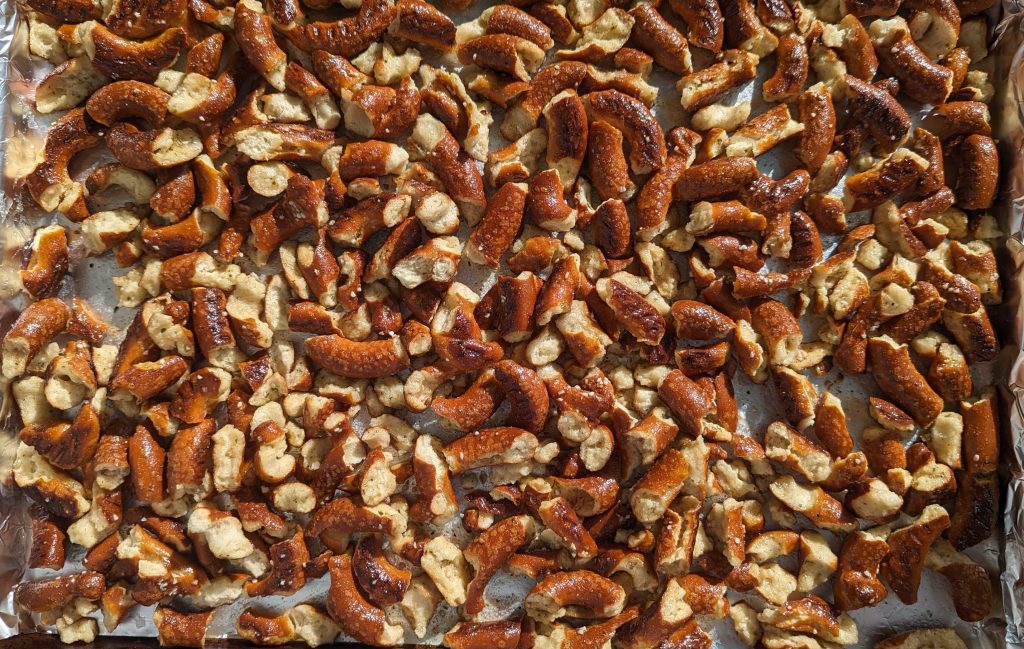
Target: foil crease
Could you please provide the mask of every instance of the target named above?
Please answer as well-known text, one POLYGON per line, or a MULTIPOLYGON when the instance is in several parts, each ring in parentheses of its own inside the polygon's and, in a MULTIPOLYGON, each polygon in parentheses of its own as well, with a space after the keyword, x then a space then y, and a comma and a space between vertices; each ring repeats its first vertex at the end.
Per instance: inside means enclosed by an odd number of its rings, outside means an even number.
MULTIPOLYGON (((1000 332, 1010 348, 996 368, 994 380, 1006 393, 1004 419, 1008 467, 1003 532, 996 542, 990 541, 969 553, 994 575, 1000 571, 1002 602, 988 619, 972 625, 954 620, 945 581, 927 570, 922 579, 920 602, 908 608, 891 597, 877 607, 854 612, 862 636, 858 647, 867 648, 886 636, 915 627, 954 626, 970 648, 983 649, 1024 649, 1024 303, 1019 298, 1024 292, 1024 67, 1024 0, 1003 0, 1002 18, 995 30, 998 39, 990 55, 997 61, 990 77, 997 91, 991 107, 1005 167, 999 204, 994 211, 1008 231, 1004 284, 1012 306, 1006 308, 1006 324, 1000 332)), ((29 58, 27 23, 14 0, 0 0, 0 143, 0 166, 4 171, 0 188, 0 252, 9 253, 26 242, 33 228, 51 220, 32 205, 20 202, 15 180, 24 173, 53 116, 37 116, 31 109, 32 88, 47 66, 29 58)), ((8 477, 17 441, 9 389, 5 385, 0 392, 0 639, 35 630, 32 620, 18 614, 13 605, 13 587, 22 580, 43 576, 27 569, 32 527, 27 513, 28 500, 8 477)), ((488 592, 500 614, 518 606, 529 583, 504 583, 488 592)), ((156 637, 148 607, 138 607, 113 635, 156 637)), ((109 274, 76 279, 74 291, 90 298, 105 290, 110 300, 109 274)), ((22 303, 19 299, 5 299, 4 276, 0 272, 0 335, 6 330, 22 303)), ((294 596, 265 598, 259 603, 273 608, 319 599, 308 586, 294 596)), ((714 625, 715 649, 741 647, 727 620, 714 625)), ((224 618, 238 613, 248 604, 242 599, 210 629, 210 636, 230 636, 233 627, 224 625, 224 618)), ((666 105, 661 95, 656 110, 666 119, 678 124, 678 105, 666 105)), ((64 572, 76 572, 83 552, 71 550, 64 572)), ((750 405, 750 428, 764 424, 757 401, 750 405)), ((442 604, 434 623, 452 622, 455 612, 442 604)), ((668 89, 672 80, 657 73, 651 82, 668 89)), ((458 23, 473 16, 453 16, 458 23)), ((479 0, 475 13, 488 3, 479 0)), ((322 597, 322 581, 315 588, 322 597)), ((94 646, 103 647, 102 636, 94 646)))
POLYGON ((1012 311, 1009 343, 1018 351, 1008 372, 1004 427, 1010 443, 1005 454, 1009 473, 1004 507, 1003 568, 1001 579, 1006 626, 1006 646, 1011 649, 1024 648, 1024 349, 1024 301, 1020 300, 1024 287, 1024 127, 1024 2, 1010 1, 1004 7, 1004 17, 997 30, 999 55, 1003 57, 1002 76, 1007 81, 1001 93, 1002 101, 998 131, 1005 165, 1002 207, 1008 234, 1007 245, 1012 270, 1007 276, 1016 302, 1012 311))
MULTIPOLYGON (((31 525, 27 513, 27 500, 8 479, 15 440, 12 419, 11 395, 7 386, 3 386, 0 396, 0 477, 0 545, 0 638, 9 637, 19 632, 18 616, 13 609, 13 589, 23 577, 30 545, 31 525)), ((0 169, 4 170, 0 192, 0 246, 5 251, 9 248, 8 225, 16 211, 7 161, 12 136, 16 133, 16 114, 24 114, 24 106, 15 88, 24 78, 23 72, 28 61, 28 44, 27 29, 19 29, 19 25, 24 26, 21 13, 14 0, 0 0, 0 101, 0 169)), ((0 298, 0 331, 5 331, 11 320, 12 304, 0 298)))

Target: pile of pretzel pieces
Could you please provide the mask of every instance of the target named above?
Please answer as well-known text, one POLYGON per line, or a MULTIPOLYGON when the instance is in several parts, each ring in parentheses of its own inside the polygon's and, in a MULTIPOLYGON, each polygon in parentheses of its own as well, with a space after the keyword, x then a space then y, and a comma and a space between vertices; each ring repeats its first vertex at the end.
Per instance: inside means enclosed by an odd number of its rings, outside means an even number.
MULTIPOLYGON (((671 0, 666 4, 574 0, 491 6, 461 25, 424 0, 239 0, 236 4, 195 0, 28 0, 29 51, 56 66, 35 88, 36 111, 59 114, 22 189, 54 222, 36 228, 18 274, 28 304, 2 342, 2 370, 22 423, 12 478, 33 501, 31 568, 62 570, 70 544, 86 548, 83 571, 20 584, 14 602, 71 643, 112 631, 137 606, 150 606, 162 645, 202 646, 217 608, 251 598, 234 625, 238 636, 266 646, 300 639, 315 647, 343 635, 373 646, 413 643, 427 637, 438 606, 457 607, 461 621, 442 635, 453 649, 710 647, 710 621, 728 617, 742 642, 771 649, 826 649, 860 642, 850 612, 895 597, 912 605, 925 568, 945 576, 957 616, 975 623, 991 613, 991 577, 964 551, 992 537, 999 502, 997 394, 971 374, 1000 351, 986 307, 1003 301, 993 244, 1004 236, 990 213, 1000 173, 988 106, 986 1, 671 0), (110 253, 124 270, 112 283, 133 320, 121 333, 69 285, 84 259, 110 253), (842 398, 820 385, 824 376, 871 376, 870 427, 850 431, 842 398), (734 380, 768 384, 781 408, 765 430, 743 430, 734 380), (535 580, 511 619, 493 620, 486 589, 501 571, 535 580), (655 114, 654 70, 673 75, 685 121, 665 131, 655 114), (320 579, 327 599, 273 612, 256 598, 292 594, 320 579), (72 174, 74 156, 104 148, 115 161, 72 174), (791 150, 789 170, 775 180, 758 158, 791 150), (478 292, 461 280, 467 267, 491 272, 494 284, 478 292), (753 102, 732 97, 770 69, 753 102), (933 106, 915 128, 907 106, 933 106)), ((965 646, 953 631, 913 630, 878 647, 965 646)))

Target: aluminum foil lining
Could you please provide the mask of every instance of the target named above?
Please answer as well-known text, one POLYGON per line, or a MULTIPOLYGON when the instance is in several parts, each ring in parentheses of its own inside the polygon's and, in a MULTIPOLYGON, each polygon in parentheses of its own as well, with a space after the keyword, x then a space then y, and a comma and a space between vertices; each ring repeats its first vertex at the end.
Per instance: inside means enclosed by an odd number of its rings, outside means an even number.
MULTIPOLYGON (((970 647, 980 649, 1024 649, 1024 348, 1024 306, 1020 301, 1024 280, 1024 119, 1024 0, 1005 0, 987 68, 997 93, 990 106, 1004 161, 1004 185, 996 211, 1008 234, 1004 282, 1008 305, 1001 334, 1007 347, 1001 360, 979 370, 975 384, 993 383, 1006 388, 1005 413, 1009 470, 1003 534, 968 552, 995 577, 1001 573, 1002 601, 996 603, 989 618, 973 625, 955 620, 946 582, 936 574, 924 571, 917 604, 907 607, 891 596, 879 606, 852 612, 862 638, 856 647, 871 647, 879 638, 917 627, 954 626, 970 647)), ((53 116, 39 116, 31 109, 32 88, 50 66, 29 57, 27 24, 13 0, 0 0, 0 70, 0 130, 3 172, 0 195, 0 261, 29 241, 34 228, 59 219, 42 213, 30 201, 22 202, 14 181, 30 169, 53 116)), ((12 591, 17 582, 53 573, 26 569, 32 529, 27 514, 28 501, 8 479, 17 441, 8 386, 0 392, 0 544, 0 639, 36 629, 32 620, 14 610, 12 591)), ((73 281, 60 296, 83 295, 117 326, 125 326, 134 310, 118 309, 110 277, 123 272, 107 257, 73 260, 73 281)), ((771 395, 762 387, 736 376, 736 392, 741 405, 740 432, 761 430, 778 416, 771 395)), ((518 609, 532 581, 499 574, 488 591, 489 605, 484 617, 499 620, 518 609)), ((848 405, 851 429, 858 430, 869 420, 863 397, 867 384, 854 378, 839 382, 833 372, 814 383, 827 386, 848 405)), ((656 72, 650 82, 662 89, 654 109, 663 127, 681 123, 673 75, 656 72)), ((13 294, 10 264, 0 263, 0 332, 4 331, 24 303, 13 294)), ((260 598, 260 608, 280 609, 306 601, 322 601, 327 578, 313 581, 293 596, 260 598)), ((137 607, 112 634, 117 636, 156 637, 151 607, 137 607)), ((231 637, 237 615, 251 603, 243 599, 216 611, 208 636, 231 637)), ((441 632, 455 622, 456 612, 443 603, 434 619, 434 634, 420 641, 409 632, 406 643, 439 644, 441 632)), ((742 647, 727 619, 714 625, 715 649, 742 647)), ((479 291, 485 290, 494 276, 460 272, 459 279, 479 291)), ((756 112, 760 112, 760 78, 737 98, 752 100, 756 112)), ((62 572, 77 572, 84 550, 73 549, 62 572)), ((458 22, 473 18, 490 3, 481 0, 475 9, 452 17, 458 22)), ((414 417, 413 426, 436 433, 437 427, 429 417, 414 417)), ((769 154, 759 159, 759 165, 770 173, 775 163, 769 154)), ((494 128, 492 150, 503 143, 494 128)), ((825 237, 826 251, 837 243, 836 238, 825 237)), ((455 536, 461 525, 438 532, 455 536)))
MULTIPOLYGON (((0 162, 5 171, 0 189, 0 250, 7 251, 11 240, 7 235, 8 226, 15 211, 11 197, 11 175, 7 173, 7 160, 15 127, 16 115, 24 110, 13 106, 20 102, 12 90, 24 76, 18 69, 24 69, 15 63, 16 58, 27 60, 27 29, 18 29, 21 15, 14 0, 1 0, 0 5, 0 71, 0 130, 2 158, 0 162)), ((5 479, 0 484, 0 637, 7 637, 18 632, 18 620, 13 611, 12 588, 23 578, 29 546, 31 527, 27 517, 27 498, 8 487, 5 479)), ((10 471, 14 437, 11 428, 11 401, 8 388, 4 387, 0 397, 0 422, 2 429, 0 436, 0 475, 7 476, 10 471)), ((0 299, 0 320, 6 329, 14 305, 0 299)), ((0 275, 0 288, 6 283, 6 279, 0 275)))
POLYGON ((1001 96, 999 135, 1005 169, 1001 204, 1009 235, 1006 244, 1009 260, 1005 283, 1012 286, 1016 302, 1010 316, 1008 341, 1018 352, 1007 372, 1007 394, 1004 425, 1006 443, 1004 454, 1008 475, 1004 512, 1004 526, 1002 542, 1003 556, 1001 582, 1006 620, 1006 643, 1009 648, 1024 648, 1024 352, 1021 347, 1024 336, 1024 303, 1020 299, 1024 285, 1024 128, 1024 4, 1018 1, 1007 3, 998 32, 1000 54, 1003 58, 1000 77, 1006 80, 1001 96))

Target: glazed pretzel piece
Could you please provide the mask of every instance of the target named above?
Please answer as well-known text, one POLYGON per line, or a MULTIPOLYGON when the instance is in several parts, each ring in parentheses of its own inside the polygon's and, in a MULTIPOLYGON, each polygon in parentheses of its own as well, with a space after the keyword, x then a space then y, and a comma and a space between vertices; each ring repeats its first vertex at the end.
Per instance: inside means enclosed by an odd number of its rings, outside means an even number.
MULTIPOLYGON (((486 4, 461 25, 450 16, 468 3, 424 0, 28 1, 28 50, 55 65, 35 86, 35 108, 56 118, 21 184, 36 207, 66 217, 33 224, 13 279, 27 300, 0 345, 2 371, 21 419, 12 482, 32 500, 32 566, 49 572, 16 588, 15 604, 72 643, 113 631, 139 605, 155 605, 154 629, 163 645, 203 646, 219 608, 248 597, 233 631, 256 645, 327 644, 346 637, 375 647, 430 642, 460 648, 712 646, 711 621, 728 617, 742 643, 769 649, 850 647, 875 632, 848 613, 893 597, 907 604, 935 596, 919 587, 930 569, 945 578, 956 615, 969 622, 987 619, 993 601, 989 575, 963 552, 991 537, 998 503, 998 398, 981 380, 1000 346, 988 309, 1003 300, 993 206, 1000 172, 989 107, 995 91, 985 72, 983 2, 844 2, 804 7, 776 0, 679 0, 630 7, 591 1, 486 4), (105 308, 67 290, 109 253, 119 308, 136 310, 123 336, 107 321, 105 308), (500 616, 507 573, 530 578, 521 609, 500 616), (304 590, 327 595, 324 603, 277 609, 267 599, 304 590), (831 380, 839 372, 862 375, 864 409, 831 380), (675 82, 683 115, 667 109, 660 85, 675 82), (917 127, 908 106, 931 105, 917 127), (443 430, 432 431, 414 413, 435 417, 443 430)), ((902 632, 879 647, 962 646, 949 630, 902 632)))

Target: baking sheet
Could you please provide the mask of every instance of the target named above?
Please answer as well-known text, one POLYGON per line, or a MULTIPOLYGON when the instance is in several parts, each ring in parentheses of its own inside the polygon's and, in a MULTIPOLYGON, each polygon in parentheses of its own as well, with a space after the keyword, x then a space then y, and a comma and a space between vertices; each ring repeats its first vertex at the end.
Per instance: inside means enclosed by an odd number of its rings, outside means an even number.
MULTIPOLYGON (((1024 141, 1019 118, 1024 92, 1023 8, 1013 1, 1005 6, 998 47, 989 55, 990 79, 997 85, 992 107, 1007 173, 1000 207, 1012 234, 1007 243, 1009 266, 1013 272, 1006 281, 1019 289, 1007 292, 1012 305, 1003 339, 1014 347, 999 362, 980 371, 978 385, 991 378, 1008 387, 1008 432, 1011 450, 1004 538, 988 541, 968 553, 996 576, 1002 569, 1003 603, 997 602, 989 619, 975 625, 954 621, 945 579, 927 570, 922 578, 920 602, 908 607, 892 596, 877 607, 852 612, 861 632, 862 648, 887 635, 912 628, 953 624, 972 648, 1024 647, 1024 438, 1024 354, 1018 355, 1024 335, 1024 316, 1018 299, 1024 272, 1024 141)), ((0 237, 5 263, 0 266, 0 322, 9 321, 23 302, 4 291, 11 286, 4 273, 13 271, 12 254, 28 241, 34 229, 56 218, 41 214, 31 201, 24 205, 16 201, 15 179, 31 167, 32 157, 52 117, 34 115, 30 108, 31 86, 49 66, 27 57, 27 24, 18 20, 14 1, 1 1, 0 63, 8 72, 0 77, 0 132, 4 139, 4 177, 0 237)), ((33 629, 32 621, 15 613, 10 589, 21 579, 55 574, 50 571, 26 571, 30 535, 25 498, 5 483, 0 490, 0 639, 33 629)), ((73 259, 75 282, 67 284, 60 297, 78 294, 88 297, 115 325, 124 326, 135 310, 118 309, 110 277, 122 273, 109 256, 73 259)), ((302 602, 320 600, 328 585, 327 577, 312 581, 293 596, 261 598, 255 602, 244 599, 218 610, 208 631, 211 638, 230 635, 238 612, 251 605, 278 610, 302 602)), ((741 405, 740 432, 760 431, 778 416, 767 388, 737 375, 735 389, 741 405)), ((820 387, 826 384, 847 406, 853 431, 868 420, 864 382, 856 377, 838 381, 836 372, 811 379, 820 387)), ((483 619, 500 619, 517 610, 532 581, 500 575, 488 591, 489 606, 483 619)), ((661 89, 655 109, 663 127, 679 124, 678 94, 673 87, 676 76, 657 71, 651 81, 661 89)), ((150 607, 138 607, 113 633, 118 636, 154 636, 150 607)), ((7 475, 17 432, 8 418, 0 436, 0 475, 7 475)), ((715 647, 741 647, 727 619, 714 624, 715 647)), ((491 276, 463 266, 459 279, 481 292, 490 284, 491 276)), ((432 625, 437 632, 454 624, 456 613, 442 603, 432 625)), ((754 97, 753 115, 761 111, 759 93, 753 93, 766 71, 762 68, 762 76, 738 95, 737 99, 754 97)), ((62 572, 75 572, 84 551, 76 547, 62 572)), ((413 418, 417 429, 437 432, 429 415, 413 418)), ((485 8, 483 2, 474 11, 454 16, 458 24, 485 8)), ((443 532, 453 535, 461 531, 457 522, 443 532)), ((492 149, 504 144, 494 130, 492 149)), ((5 393, 0 416, 11 406, 5 393)), ((703 62, 704 53, 695 50, 695 60, 703 62)), ((410 643, 420 642, 409 632, 405 639, 410 643)), ((461 492, 475 485, 457 485, 461 492)), ((438 642, 436 633, 426 641, 438 642)))

